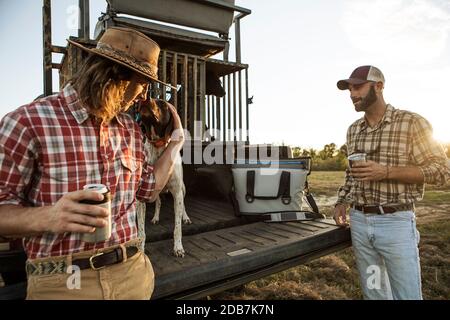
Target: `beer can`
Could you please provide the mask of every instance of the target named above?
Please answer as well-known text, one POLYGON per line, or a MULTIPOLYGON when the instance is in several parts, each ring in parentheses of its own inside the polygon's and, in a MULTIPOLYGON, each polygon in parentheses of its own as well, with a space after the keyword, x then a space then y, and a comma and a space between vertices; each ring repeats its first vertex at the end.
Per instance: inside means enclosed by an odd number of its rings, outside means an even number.
POLYGON ((355 153, 353 154, 348 156, 348 159, 350 168, 352 168, 355 162, 365 162, 366 160, 366 154, 364 153, 355 153))
POLYGON ((84 200, 80 201, 81 203, 97 205, 107 209, 109 213, 107 221, 107 225, 104 227, 96 227, 96 230, 92 233, 83 233, 81 239, 83 241, 91 243, 100 242, 108 240, 111 236, 111 230, 112 226, 111 219, 111 195, 109 190, 106 185, 100 184, 88 184, 83 187, 83 190, 87 190, 97 192, 103 194, 104 196, 103 200, 97 201, 88 200, 84 200))

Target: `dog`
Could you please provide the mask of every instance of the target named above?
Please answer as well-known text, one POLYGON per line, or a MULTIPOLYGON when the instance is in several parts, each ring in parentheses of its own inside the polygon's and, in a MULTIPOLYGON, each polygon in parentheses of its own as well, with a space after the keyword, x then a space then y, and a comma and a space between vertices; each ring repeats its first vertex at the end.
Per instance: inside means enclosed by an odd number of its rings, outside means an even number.
MULTIPOLYGON (((141 121, 141 126, 144 132, 146 140, 144 146, 148 162, 154 164, 164 151, 169 143, 173 129, 173 117, 169 107, 169 103, 165 101, 157 99, 149 99, 139 105, 138 110, 141 121)), ((174 243, 173 252, 176 257, 184 257, 185 253, 182 243, 182 222, 187 225, 192 223, 185 210, 184 199, 186 192, 183 180, 183 170, 181 156, 178 152, 175 161, 174 169, 166 185, 162 192, 168 191, 172 194, 174 201, 174 212, 175 216, 174 231, 174 243)), ((161 203, 160 195, 155 200, 155 212, 151 222, 153 225, 159 223, 161 203)))

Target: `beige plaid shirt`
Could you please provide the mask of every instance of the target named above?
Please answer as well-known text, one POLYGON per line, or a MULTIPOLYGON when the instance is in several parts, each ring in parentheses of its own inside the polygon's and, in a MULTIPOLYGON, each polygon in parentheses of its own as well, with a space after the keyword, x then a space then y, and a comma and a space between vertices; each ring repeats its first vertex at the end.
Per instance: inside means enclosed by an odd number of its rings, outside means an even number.
MULTIPOLYGON (((388 104, 384 117, 377 126, 371 128, 366 122, 364 117, 354 122, 347 131, 347 146, 348 154, 363 152, 367 154, 367 159, 387 166, 418 166, 423 173, 425 183, 441 185, 445 184, 450 176, 450 170, 447 157, 442 146, 432 138, 432 128, 429 122, 419 115, 411 112, 397 109, 388 104)), ((390 204, 413 203, 422 199, 424 192, 424 184, 409 184, 391 180, 373 181, 358 181, 353 178, 347 168, 344 186, 339 188, 337 203, 346 203, 354 205, 381 205, 390 204)))

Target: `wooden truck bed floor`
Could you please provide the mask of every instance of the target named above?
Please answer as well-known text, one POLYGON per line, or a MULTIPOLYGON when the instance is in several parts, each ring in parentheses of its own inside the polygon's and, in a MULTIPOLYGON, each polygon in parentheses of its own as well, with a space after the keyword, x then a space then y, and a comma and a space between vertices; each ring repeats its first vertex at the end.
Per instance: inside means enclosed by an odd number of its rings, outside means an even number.
POLYGON ((167 298, 196 298, 221 291, 227 288, 253 280, 265 275, 291 267, 350 245, 350 230, 337 227, 329 220, 275 223, 256 222, 249 219, 235 216, 230 204, 218 201, 190 198, 186 198, 186 210, 192 221, 193 225, 183 225, 183 244, 186 254, 184 258, 178 258, 172 255, 173 242, 172 238, 174 218, 171 197, 162 203, 160 224, 155 226, 149 223, 153 214, 153 209, 149 207, 146 222, 147 239, 146 251, 152 262, 156 278, 155 289, 152 299, 167 298))

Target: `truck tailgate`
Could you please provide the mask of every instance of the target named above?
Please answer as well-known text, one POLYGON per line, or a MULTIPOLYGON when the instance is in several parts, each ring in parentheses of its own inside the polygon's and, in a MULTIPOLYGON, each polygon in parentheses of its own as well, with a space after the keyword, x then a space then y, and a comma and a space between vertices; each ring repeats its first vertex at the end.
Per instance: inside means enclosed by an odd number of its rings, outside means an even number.
POLYGON ((271 273, 280 271, 345 247, 350 245, 350 230, 335 226, 333 221, 327 220, 312 221, 273 223, 258 222, 190 235, 183 237, 183 243, 186 253, 185 258, 177 258, 172 255, 173 239, 168 239, 146 243, 146 251, 152 262, 156 277, 155 289, 152 299, 169 298, 196 298, 221 291, 229 287, 245 283, 271 273))

